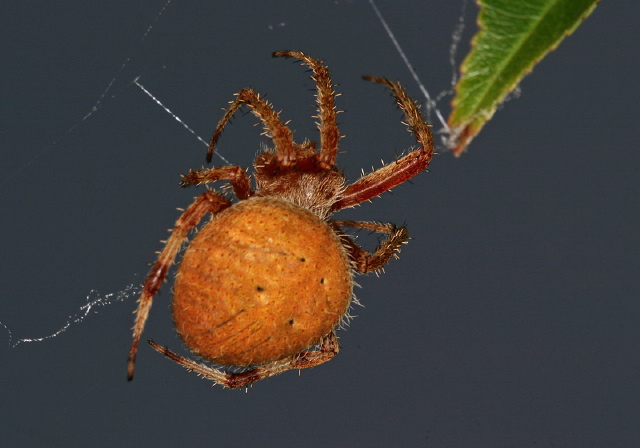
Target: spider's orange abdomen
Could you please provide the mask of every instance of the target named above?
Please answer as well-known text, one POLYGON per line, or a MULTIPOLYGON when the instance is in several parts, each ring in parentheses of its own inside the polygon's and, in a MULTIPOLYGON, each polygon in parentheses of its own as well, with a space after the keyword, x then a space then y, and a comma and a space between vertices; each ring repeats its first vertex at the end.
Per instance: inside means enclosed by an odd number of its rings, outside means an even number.
POLYGON ((173 314, 176 327, 185 343, 192 351, 209 360, 220 364, 242 366, 267 363, 297 354, 317 343, 337 326, 347 310, 352 296, 352 275, 350 263, 338 236, 326 223, 309 211, 283 200, 267 197, 255 197, 238 203, 216 215, 195 237, 184 253, 174 284, 173 314))

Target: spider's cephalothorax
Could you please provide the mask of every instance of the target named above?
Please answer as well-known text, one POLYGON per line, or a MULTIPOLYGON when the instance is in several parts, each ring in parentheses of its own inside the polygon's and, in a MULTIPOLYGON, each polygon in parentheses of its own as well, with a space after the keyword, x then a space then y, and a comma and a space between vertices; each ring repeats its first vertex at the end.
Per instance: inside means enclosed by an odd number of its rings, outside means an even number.
POLYGON ((205 191, 181 215, 143 286, 134 326, 133 342, 129 355, 128 376, 132 380, 138 344, 153 300, 188 234, 207 214, 213 217, 197 234, 185 250, 175 280, 172 309, 176 328, 190 350, 204 359, 221 365, 247 367, 244 371, 232 373, 187 359, 151 341, 153 348, 186 368, 227 387, 237 388, 286 370, 314 367, 333 358, 339 350, 335 329, 347 314, 352 295, 354 273, 366 273, 380 269, 396 254, 408 236, 405 228, 388 224, 328 219, 332 213, 370 199, 406 181, 426 168, 433 154, 432 135, 417 106, 398 83, 376 77, 364 77, 390 89, 421 147, 346 186, 344 176, 335 163, 340 134, 336 122, 333 85, 327 69, 322 63, 301 52, 281 51, 273 56, 298 59, 312 70, 317 89, 320 147, 309 141, 295 144, 290 130, 281 120, 270 104, 249 88, 240 91, 217 126, 209 146, 207 161, 211 162, 214 149, 224 127, 241 105, 247 105, 261 121, 275 148, 259 154, 254 163, 255 190, 246 171, 237 165, 189 171, 182 182, 183 187, 218 181, 228 181, 239 201, 233 204, 224 196, 214 191, 205 191), (373 253, 366 252, 342 231, 342 227, 363 228, 388 235, 373 253))

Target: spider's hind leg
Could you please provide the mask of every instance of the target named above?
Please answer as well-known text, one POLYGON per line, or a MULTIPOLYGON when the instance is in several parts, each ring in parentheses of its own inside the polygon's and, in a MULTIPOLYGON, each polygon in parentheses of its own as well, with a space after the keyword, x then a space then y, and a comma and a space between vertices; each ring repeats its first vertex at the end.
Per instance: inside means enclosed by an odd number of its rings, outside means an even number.
POLYGON ((196 199, 184 212, 177 221, 163 249, 144 282, 142 292, 138 302, 133 330, 133 341, 129 352, 128 363, 128 380, 133 378, 135 363, 139 342, 155 295, 160 289, 170 267, 174 261, 188 234, 208 213, 217 213, 232 205, 225 197, 217 193, 211 192, 205 192, 196 199))
POLYGON ((181 356, 164 347, 150 340, 148 342, 154 349, 188 370, 213 381, 217 384, 233 389, 246 386, 260 380, 283 372, 287 370, 311 368, 331 360, 339 351, 338 341, 334 331, 320 340, 319 350, 304 351, 296 355, 239 373, 230 373, 202 364, 181 356))

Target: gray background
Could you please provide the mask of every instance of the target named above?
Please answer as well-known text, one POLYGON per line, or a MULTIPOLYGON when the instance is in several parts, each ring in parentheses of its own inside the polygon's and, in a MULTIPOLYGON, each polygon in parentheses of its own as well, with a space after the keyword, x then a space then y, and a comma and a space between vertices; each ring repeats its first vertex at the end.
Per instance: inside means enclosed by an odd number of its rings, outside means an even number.
MULTIPOLYGON (((0 328, 0 445, 8 447, 89 446, 223 446, 630 447, 640 443, 640 351, 638 166, 638 3, 605 1, 576 33, 551 54, 522 83, 522 98, 507 103, 459 160, 441 153, 426 174, 370 203, 338 215, 343 218, 407 223, 413 239, 382 276, 358 277, 361 307, 348 331, 341 332, 342 353, 330 363, 308 371, 290 372, 258 383, 246 393, 214 387, 142 346, 133 383, 124 379, 135 298, 103 307, 55 339, 11 347, 8 333, 0 328)), ((0 14, 2 97, 0 263, 0 318, 16 339, 52 334, 80 309, 92 289, 104 296, 141 282, 167 230, 198 190, 178 188, 179 174, 203 165, 205 148, 130 82, 136 77, 207 140, 231 94, 248 85, 267 95, 302 138, 314 138, 312 84, 302 66, 269 57, 273 50, 298 49, 325 60, 338 84, 343 134, 339 163, 350 179, 415 144, 400 123, 401 115, 384 89, 359 80, 366 73, 401 80, 413 96, 423 99, 367 1, 173 2, 157 22, 153 21, 163 2, 21 2, 4 3, 0 14), (81 122, 114 76, 116 80, 95 114, 81 122)), ((426 86, 434 93, 447 88, 451 77, 448 53, 461 2, 379 1, 379 5, 426 86)), ((222 138, 220 149, 233 163, 249 165, 262 140, 251 116, 238 117, 222 138)), ((156 300, 145 335, 180 351, 170 320, 169 287, 156 300)), ((464 43, 473 31, 475 8, 470 4, 464 43)), ((376 237, 361 233, 361 240, 372 247, 376 237)))

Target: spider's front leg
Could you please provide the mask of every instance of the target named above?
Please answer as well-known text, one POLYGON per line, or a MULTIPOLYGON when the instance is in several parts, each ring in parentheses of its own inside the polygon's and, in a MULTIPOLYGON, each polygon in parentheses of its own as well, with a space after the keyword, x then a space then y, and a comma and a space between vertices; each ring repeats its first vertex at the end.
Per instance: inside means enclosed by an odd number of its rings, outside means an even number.
POLYGON ((338 341, 334 331, 320 340, 319 350, 311 350, 302 352, 296 355, 239 373, 228 373, 181 356, 164 347, 150 340, 148 342, 155 350, 187 369, 215 382, 231 389, 247 386, 254 382, 283 372, 287 370, 311 368, 331 360, 339 351, 338 341))
POLYGON ((183 181, 179 184, 184 187, 192 185, 200 185, 206 183, 225 180, 229 181, 237 198, 241 200, 247 199, 254 194, 247 172, 241 166, 224 166, 222 167, 215 167, 210 169, 194 170, 190 170, 188 174, 183 176, 183 181))
POLYGON ((365 176, 345 188, 340 198, 332 207, 332 212, 353 206, 377 196, 410 179, 427 168, 430 162, 434 152, 433 138, 429 126, 421 115, 418 107, 413 99, 407 95, 400 83, 390 81, 385 78, 365 76, 364 79, 384 85, 390 89, 399 107, 406 117, 408 129, 416 138, 421 147, 401 158, 365 176))
POLYGON ((336 95, 333 89, 334 86, 327 68, 323 63, 299 51, 280 51, 273 53, 273 57, 279 57, 294 58, 300 61, 307 66, 313 71, 313 79, 316 83, 317 88, 316 99, 318 106, 318 128, 320 132, 320 152, 317 156, 320 163, 327 169, 331 168, 335 165, 335 161, 337 153, 338 143, 341 137, 339 131, 336 119, 337 111, 335 105, 335 99, 336 95))
POLYGON ((356 221, 347 221, 333 220, 331 222, 338 231, 342 242, 351 258, 355 264, 355 269, 360 273, 368 273, 383 268, 393 256, 397 257, 402 245, 406 243, 409 238, 408 233, 405 227, 398 227, 389 223, 380 223, 356 221), (381 233, 388 235, 388 238, 383 241, 373 253, 369 253, 356 244, 349 236, 342 234, 337 226, 343 226, 366 229, 381 233))
POLYGON ((174 261, 180 249, 190 230, 194 228, 207 213, 217 213, 231 206, 231 202, 221 195, 213 192, 205 192, 196 199, 184 212, 177 221, 165 246, 144 282, 143 290, 139 299, 133 331, 133 340, 128 359, 128 380, 133 378, 135 363, 139 341, 149 313, 154 295, 160 290, 169 268, 174 261))
POLYGON ((279 114, 274 111, 273 107, 256 92, 250 88, 245 88, 238 93, 235 100, 231 102, 223 117, 219 122, 211 138, 207 154, 207 163, 211 162, 214 150, 224 128, 231 118, 243 104, 249 106, 251 110, 262 122, 264 126, 265 132, 272 140, 276 149, 278 161, 282 166, 290 166, 296 161, 296 152, 294 148, 293 135, 290 129, 279 119, 279 114))

